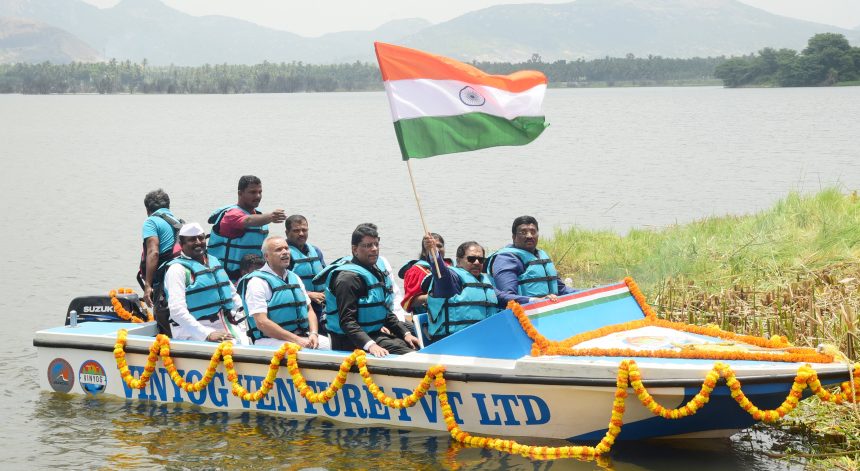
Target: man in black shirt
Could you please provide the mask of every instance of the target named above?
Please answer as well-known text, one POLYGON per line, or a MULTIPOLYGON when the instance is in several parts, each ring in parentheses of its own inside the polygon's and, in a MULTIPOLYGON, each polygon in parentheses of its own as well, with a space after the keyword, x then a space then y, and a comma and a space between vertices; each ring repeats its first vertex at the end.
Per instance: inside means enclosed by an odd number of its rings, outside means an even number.
POLYGON ((405 354, 420 346, 418 339, 408 331, 393 313, 393 299, 389 277, 385 276, 377 264, 379 257, 379 237, 376 229, 362 224, 352 233, 352 260, 332 267, 326 281, 326 304, 329 315, 329 328, 333 350, 345 350, 362 349, 380 358, 390 353, 405 354), (383 326, 391 333, 384 333, 383 326))

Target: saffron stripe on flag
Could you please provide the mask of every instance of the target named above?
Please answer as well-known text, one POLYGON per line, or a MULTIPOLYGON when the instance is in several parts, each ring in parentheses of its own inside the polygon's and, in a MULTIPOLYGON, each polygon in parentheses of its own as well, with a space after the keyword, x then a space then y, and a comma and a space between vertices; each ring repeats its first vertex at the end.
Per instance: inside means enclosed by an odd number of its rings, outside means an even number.
POLYGON ((393 123, 404 161, 410 158, 424 158, 436 155, 468 151, 497 146, 515 146, 528 144, 540 135, 546 127, 545 118, 541 116, 533 117, 518 117, 511 120, 483 113, 470 113, 453 116, 402 119, 393 123))
POLYGON ((514 92, 520 92, 548 82, 542 73, 535 71, 520 71, 506 76, 490 75, 473 66, 459 62, 449 58, 412 49, 394 45, 376 42, 375 48, 383 80, 388 81, 414 79, 457 80, 472 84, 480 84, 514 92))
POLYGON ((479 111, 485 113, 511 119, 521 116, 543 116, 542 101, 547 85, 538 85, 528 90, 518 93, 492 87, 472 84, 455 80, 420 80, 403 80, 386 82, 385 87, 389 98, 393 120, 408 119, 429 116, 448 116, 479 111))

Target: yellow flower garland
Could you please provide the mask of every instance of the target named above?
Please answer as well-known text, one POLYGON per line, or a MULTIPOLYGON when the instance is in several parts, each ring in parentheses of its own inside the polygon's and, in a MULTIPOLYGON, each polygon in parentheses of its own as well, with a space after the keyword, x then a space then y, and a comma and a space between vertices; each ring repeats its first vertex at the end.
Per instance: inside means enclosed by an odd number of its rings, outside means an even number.
MULTIPOLYGON (((117 297, 117 294, 129 294, 133 293, 133 290, 129 288, 119 288, 116 290, 111 290, 109 294, 113 308, 116 313, 120 318, 133 323, 140 323, 145 322, 140 319, 132 315, 132 313, 125 309, 117 297)), ((147 316, 147 322, 151 322, 155 319, 150 311, 146 310, 147 316)))
POLYGON ((220 359, 223 360, 228 379, 232 384, 232 394, 247 401, 258 401, 267 395, 272 388, 283 358, 287 356, 287 368, 294 384, 308 401, 318 403, 329 402, 345 383, 353 365, 357 365, 359 374, 378 401, 391 408, 413 407, 434 384, 447 429, 454 440, 467 446, 484 448, 521 455, 533 459, 547 460, 561 458, 594 459, 609 452, 622 428, 628 388, 632 388, 638 400, 654 414, 669 419, 677 419, 694 414, 706 404, 720 377, 724 378, 734 400, 756 420, 775 421, 795 408, 807 387, 823 400, 834 403, 857 402, 856 390, 860 390, 860 365, 854 368, 851 382, 842 383, 841 392, 833 394, 823 388, 811 366, 805 365, 799 369, 789 394, 780 406, 771 410, 760 410, 743 394, 740 382, 731 368, 718 361, 707 375, 699 393, 683 406, 675 409, 667 409, 654 400, 642 383, 640 371, 634 359, 620 361, 617 377, 615 397, 607 431, 597 446, 575 446, 549 447, 525 445, 512 440, 475 436, 460 429, 448 400, 444 366, 439 365, 429 368, 415 390, 407 397, 396 399, 385 394, 372 379, 366 364, 366 353, 357 349, 343 361, 334 380, 325 391, 313 392, 298 367, 297 354, 301 347, 291 343, 284 344, 273 355, 268 372, 260 388, 252 393, 240 385, 232 358, 232 342, 218 344, 202 379, 191 384, 183 379, 174 366, 169 349, 170 339, 159 334, 151 346, 143 373, 136 380, 130 372, 125 359, 127 331, 123 328, 118 332, 114 352, 117 366, 125 383, 133 389, 143 389, 149 381, 159 357, 176 385, 187 391, 202 391, 213 378, 220 359))

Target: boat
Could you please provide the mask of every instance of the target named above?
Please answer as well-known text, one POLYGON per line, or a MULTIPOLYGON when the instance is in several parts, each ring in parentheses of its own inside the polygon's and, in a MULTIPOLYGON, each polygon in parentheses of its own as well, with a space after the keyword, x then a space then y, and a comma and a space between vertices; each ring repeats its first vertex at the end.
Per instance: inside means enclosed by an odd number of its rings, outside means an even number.
POLYGON ((281 348, 173 340, 157 335, 156 322, 141 322, 140 310, 130 313, 138 298, 132 293, 111 294, 112 309, 132 321, 105 319, 107 309, 88 309, 100 317, 75 319, 67 313, 66 325, 38 331, 35 336, 42 390, 167 403, 182 403, 226 411, 250 411, 294 417, 318 417, 354 424, 448 432, 459 442, 543 458, 596 456, 608 452, 615 440, 726 437, 761 420, 777 420, 795 406, 802 395, 813 393, 833 402, 852 400, 860 384, 860 369, 854 369, 833 349, 793 348, 784 337, 761 338, 730 333, 713 326, 696 326, 659 320, 632 279, 618 283, 523 306, 512 303, 508 309, 413 353, 376 358, 357 352, 303 350, 290 343, 281 348), (556 439, 595 445, 541 446, 523 443, 558 443, 556 439), (842 384, 842 392, 832 393, 825 387, 842 384))

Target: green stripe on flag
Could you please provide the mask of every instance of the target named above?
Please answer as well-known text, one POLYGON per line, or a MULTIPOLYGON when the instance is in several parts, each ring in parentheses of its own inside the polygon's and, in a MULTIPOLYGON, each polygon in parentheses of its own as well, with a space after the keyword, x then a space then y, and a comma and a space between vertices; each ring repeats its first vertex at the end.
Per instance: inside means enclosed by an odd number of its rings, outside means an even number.
POLYGON ((501 117, 484 113, 470 113, 461 115, 438 117, 429 117, 397 120, 394 125, 404 161, 413 158, 423 158, 436 155, 468 151, 497 146, 514 146, 528 144, 540 135, 548 125, 543 116, 531 117, 518 117, 511 120, 501 117))
POLYGON ((552 316, 563 313, 579 310, 597 305, 633 296, 629 291, 625 291, 625 292, 588 301, 576 304, 561 307, 529 316, 530 319, 538 319, 544 317, 552 316))

